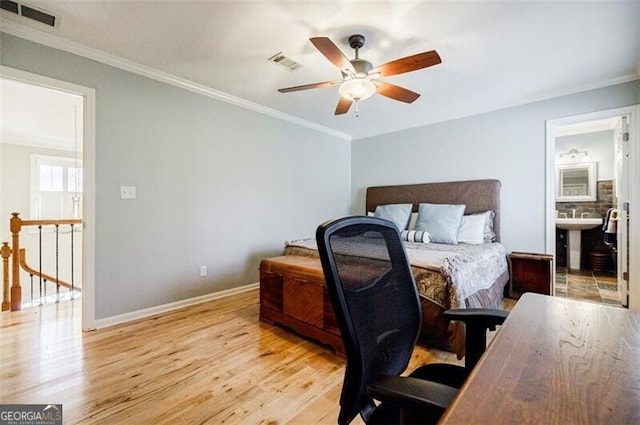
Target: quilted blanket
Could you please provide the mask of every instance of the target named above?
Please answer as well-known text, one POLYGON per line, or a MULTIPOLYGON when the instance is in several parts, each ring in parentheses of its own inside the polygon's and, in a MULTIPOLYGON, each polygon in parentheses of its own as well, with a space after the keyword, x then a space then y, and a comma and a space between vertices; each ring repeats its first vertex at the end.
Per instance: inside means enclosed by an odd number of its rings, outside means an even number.
MULTIPOLYGON (((422 243, 405 242, 406 251, 414 276, 419 294, 446 309, 464 307, 466 298, 478 291, 489 288, 499 277, 507 271, 506 249, 499 243, 487 243, 476 245, 463 244, 453 245, 430 243, 426 244, 422 243)), ((304 239, 285 243, 284 255, 298 255, 317 256, 317 245, 315 239, 304 239)), ((375 239, 370 242, 375 245, 375 239)))

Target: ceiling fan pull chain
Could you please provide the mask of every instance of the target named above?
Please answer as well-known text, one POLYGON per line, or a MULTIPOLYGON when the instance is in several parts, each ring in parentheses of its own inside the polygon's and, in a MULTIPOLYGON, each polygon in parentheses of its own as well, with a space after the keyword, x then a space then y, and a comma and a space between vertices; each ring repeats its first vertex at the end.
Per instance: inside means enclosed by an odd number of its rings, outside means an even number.
POLYGON ((359 102, 357 99, 355 102, 355 117, 358 118, 359 116, 359 102))

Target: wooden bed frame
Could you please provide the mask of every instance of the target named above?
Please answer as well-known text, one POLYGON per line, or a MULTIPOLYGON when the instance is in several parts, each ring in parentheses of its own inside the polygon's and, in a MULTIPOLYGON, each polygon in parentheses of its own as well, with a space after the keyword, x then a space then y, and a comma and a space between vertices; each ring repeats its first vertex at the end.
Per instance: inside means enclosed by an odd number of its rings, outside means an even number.
MULTIPOLYGON (((260 318, 270 323, 279 323, 303 335, 332 346, 338 353, 342 353, 342 346, 324 284, 319 258, 288 256, 262 260, 260 267, 260 318)), ((368 187, 366 194, 366 212, 375 211, 376 206, 397 203, 413 203, 413 211, 417 212, 419 203, 450 204, 466 204, 465 215, 490 210, 494 210, 494 229, 496 241, 500 241, 500 190, 501 184, 499 180, 474 180, 470 181, 444 182, 388 186, 368 187)), ((442 317, 443 308, 427 299, 421 299, 423 313, 422 340, 432 346, 459 352, 464 343, 461 339, 462 332, 455 332, 455 325, 442 317)), ((466 308, 478 307, 497 308, 502 300, 505 286, 509 279, 508 271, 488 289, 468 297, 466 308)))

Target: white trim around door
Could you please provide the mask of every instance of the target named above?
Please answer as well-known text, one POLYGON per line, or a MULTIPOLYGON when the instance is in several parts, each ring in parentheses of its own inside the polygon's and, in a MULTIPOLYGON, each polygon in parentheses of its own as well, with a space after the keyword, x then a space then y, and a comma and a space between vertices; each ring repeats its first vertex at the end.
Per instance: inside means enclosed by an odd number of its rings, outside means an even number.
POLYGON ((83 165, 84 169, 83 224, 83 254, 82 321, 82 329, 86 331, 95 329, 95 151, 95 123, 96 119, 95 110, 95 90, 90 88, 0 65, 0 77, 71 93, 83 97, 83 115, 84 119, 83 128, 83 165))
POLYGON ((555 134, 558 127, 581 122, 624 116, 629 116, 629 247, 629 300, 628 307, 633 310, 640 311, 640 104, 624 107, 557 119, 546 121, 546 189, 545 200, 546 204, 545 223, 545 246, 546 252, 555 252, 555 219, 554 215, 556 178, 554 157, 555 153, 555 134))

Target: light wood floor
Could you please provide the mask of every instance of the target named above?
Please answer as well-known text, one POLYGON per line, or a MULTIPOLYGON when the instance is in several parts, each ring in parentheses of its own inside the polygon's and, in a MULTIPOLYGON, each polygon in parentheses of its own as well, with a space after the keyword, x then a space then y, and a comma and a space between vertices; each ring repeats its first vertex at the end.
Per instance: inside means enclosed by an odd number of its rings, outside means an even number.
MULTIPOLYGON (((201 304, 149 319, 86 333, 81 332, 80 303, 67 302, 0 315, 0 403, 62 403, 64 424, 336 424, 338 403, 345 362, 328 349, 294 335, 280 328, 258 321, 258 290, 239 295, 201 304)), ((411 365, 434 361, 457 362, 451 353, 417 347, 411 365)), ((359 417, 353 424, 361 424, 359 417)))

